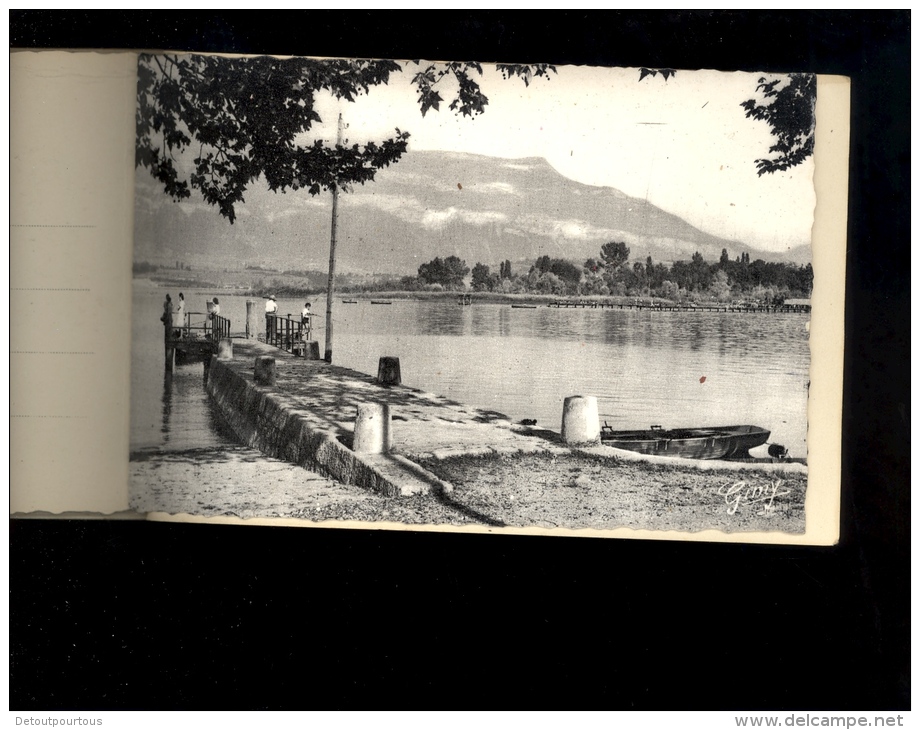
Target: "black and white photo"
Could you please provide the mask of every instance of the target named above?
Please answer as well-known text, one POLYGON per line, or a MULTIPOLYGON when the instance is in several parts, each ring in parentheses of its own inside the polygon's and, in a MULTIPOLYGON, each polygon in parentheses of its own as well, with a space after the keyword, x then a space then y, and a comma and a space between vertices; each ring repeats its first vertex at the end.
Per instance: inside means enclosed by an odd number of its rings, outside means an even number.
POLYGON ((139 512, 212 517, 287 518, 308 523, 451 528, 803 533, 808 482, 816 77, 810 74, 768 74, 670 69, 144 54, 139 57, 132 338, 131 507, 139 512))

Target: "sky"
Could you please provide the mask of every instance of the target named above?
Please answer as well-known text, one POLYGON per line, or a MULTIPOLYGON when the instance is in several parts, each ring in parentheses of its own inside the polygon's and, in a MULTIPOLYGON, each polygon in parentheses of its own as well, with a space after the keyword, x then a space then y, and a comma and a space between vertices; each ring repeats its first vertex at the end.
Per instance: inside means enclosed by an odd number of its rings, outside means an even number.
POLYGON ((680 70, 666 81, 660 75, 639 80, 639 70, 562 66, 548 78, 535 78, 527 88, 521 79, 504 80, 495 68, 484 65, 480 84, 489 101, 484 114, 473 118, 457 116, 446 104, 422 117, 410 81, 417 68, 409 62, 404 72, 392 76, 388 86, 377 86, 354 103, 319 98, 317 109, 325 122, 315 134, 333 141, 339 111, 347 125, 346 138, 351 143, 391 137, 395 128, 410 132, 409 150, 452 150, 513 159, 527 157, 544 157, 560 174, 584 184, 614 187, 631 196, 640 197, 710 233, 774 252, 810 242, 815 198, 812 182, 813 159, 789 171, 758 177, 754 160, 767 156, 772 139, 766 123, 745 118, 741 102, 754 96, 759 74, 680 70))

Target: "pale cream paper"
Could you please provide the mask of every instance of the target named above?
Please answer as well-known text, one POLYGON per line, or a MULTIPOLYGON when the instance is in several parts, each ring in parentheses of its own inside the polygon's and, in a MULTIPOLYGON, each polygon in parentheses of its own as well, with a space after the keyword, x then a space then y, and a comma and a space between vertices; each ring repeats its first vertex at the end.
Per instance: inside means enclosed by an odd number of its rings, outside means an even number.
POLYGON ((16 52, 10 56, 11 147, 10 246, 11 512, 79 512, 107 514, 128 509, 127 482, 128 467, 131 269, 133 226, 134 101, 136 85, 136 55, 121 53, 16 52))
MULTIPOLYGON (((127 509, 127 483, 131 254, 133 175, 135 54, 97 54, 26 53, 13 55, 13 143, 25 150, 13 166, 14 206, 14 225, 20 211, 32 216, 76 210, 94 225, 91 245, 53 249, 74 286, 90 289, 104 314, 96 321, 90 315, 85 344, 93 356, 32 356, 37 368, 12 360, 14 391, 23 395, 13 402, 39 416, 62 393, 73 399, 45 415, 79 415, 83 418, 22 418, 13 405, 14 453, 21 453, 11 484, 11 511, 108 513, 127 509), (65 439, 74 444, 66 458, 48 458, 47 444, 65 439), (42 386, 66 361, 68 384, 55 391, 42 386), (81 174, 105 184, 109 195, 90 185, 72 184, 81 174), (30 178, 27 187, 17 182, 24 172, 30 178)), ((712 530, 695 533, 623 529, 609 531, 518 528, 411 526, 398 523, 322 522, 322 527, 582 536, 705 541, 830 545, 839 540, 842 386, 849 112, 849 80, 839 77, 819 77, 815 185, 817 196, 813 241, 815 280, 811 326, 812 355, 809 412, 809 483, 806 501, 806 532, 800 536, 781 533, 724 533, 712 530)), ((34 245, 20 244, 23 233, 14 227, 13 294, 39 278, 55 239, 38 236, 34 245)), ((315 525, 301 520, 216 518, 150 513, 148 520, 298 526, 315 525)), ((31 335, 14 329, 14 352, 17 340, 31 335)), ((23 229, 36 235, 58 229, 23 229)), ((26 347, 38 348, 36 334, 26 347)), ((79 330, 70 335, 78 342, 79 330)))

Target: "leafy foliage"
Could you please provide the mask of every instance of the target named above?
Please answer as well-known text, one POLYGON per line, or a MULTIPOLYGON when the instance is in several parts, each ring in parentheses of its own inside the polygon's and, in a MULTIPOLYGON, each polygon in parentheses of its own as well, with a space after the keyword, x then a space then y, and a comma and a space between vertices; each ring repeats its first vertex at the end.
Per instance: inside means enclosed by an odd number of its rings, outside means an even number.
POLYGON ((623 242, 608 242, 603 245, 600 252, 600 257, 605 267, 609 270, 615 270, 625 265, 628 260, 630 253, 629 247, 623 242))
MULTIPOLYGON (((813 154, 814 147, 816 85, 816 75, 796 73, 787 76, 771 79, 760 77, 756 89, 761 95, 761 99, 749 99, 741 103, 747 117, 767 122, 776 141, 769 149, 769 153, 779 153, 775 157, 755 160, 758 176, 785 170, 800 164, 813 154)), ((677 74, 675 69, 654 69, 642 67, 639 76, 640 82, 648 76, 654 77, 660 74, 665 81, 677 74)))
POLYGON ((338 98, 350 100, 385 80, 400 67, 391 61, 362 61, 258 58, 241 59, 206 56, 144 56, 139 57, 136 164, 148 168, 174 200, 190 197, 190 186, 199 190, 205 199, 233 223, 236 203, 242 202, 246 187, 261 175, 272 191, 306 188, 314 195, 341 183, 362 183, 372 180, 377 169, 397 161, 406 148, 407 134, 398 130, 392 138, 378 144, 326 146, 320 139, 304 146, 294 140, 321 121, 314 107, 315 92, 325 89, 338 98), (194 145, 198 148, 188 180, 181 177, 175 157, 194 145))
POLYGON ((477 262, 472 269, 471 280, 471 286, 474 291, 486 291, 490 289, 490 279, 492 278, 489 266, 477 262))
POLYGON ((539 274, 551 273, 565 284, 570 290, 575 291, 581 279, 582 273, 582 269, 571 262, 560 258, 552 258, 545 255, 538 258, 533 267, 539 274))
POLYGON ((466 266, 466 262, 455 256, 449 256, 443 259, 437 257, 431 261, 420 266, 418 270, 418 278, 421 283, 430 285, 437 284, 447 289, 464 289, 463 279, 470 273, 470 269, 466 266))
POLYGON ((542 76, 549 77, 550 72, 556 73, 555 66, 547 64, 520 65, 516 64, 498 64, 497 68, 502 74, 503 78, 508 79, 516 76, 522 78, 528 87, 533 78, 542 76))
MULTIPOLYGON (((478 83, 473 77, 482 75, 483 71, 481 64, 472 62, 451 62, 429 65, 414 75, 413 82, 418 90, 418 101, 423 117, 430 108, 438 111, 444 99, 435 87, 446 78, 456 82, 456 94, 448 106, 450 110, 466 116, 475 116, 483 113, 488 100, 478 83)), ((528 87, 534 77, 549 76, 550 72, 556 72, 555 66, 544 64, 524 65, 506 64, 498 64, 497 68, 505 79, 520 77, 528 87)))
POLYGON ((671 68, 659 69, 652 69, 642 67, 640 71, 639 81, 641 82, 646 76, 650 76, 655 77, 660 73, 663 79, 667 82, 668 78, 672 76, 676 76, 676 70, 671 68))
MULTIPOLYGON (((500 262, 500 268, 509 276, 491 272, 488 265, 477 262, 472 271, 471 289, 478 292, 589 296, 657 297, 681 302, 744 301, 775 305, 790 297, 809 297, 812 289, 813 273, 811 265, 800 266, 790 263, 766 262, 761 259, 751 261, 749 253, 743 252, 733 261, 724 249, 718 262, 708 263, 700 252, 695 252, 689 261, 675 261, 669 266, 653 263, 651 257, 628 264, 628 255, 615 269, 608 268, 595 259, 588 259, 581 268, 567 260, 542 256, 537 258, 526 274, 511 275, 509 261, 500 262)), ((398 288, 409 290, 464 290, 463 279, 469 271, 458 257, 452 256, 445 259, 437 258, 419 268, 418 277, 403 277, 398 288)), ((621 243, 616 249, 620 259, 628 247, 621 243)))
POLYGON ((775 157, 755 160, 759 175, 785 170, 803 162, 814 152, 815 130, 816 77, 812 74, 791 74, 786 77, 768 80, 764 76, 759 79, 757 88, 763 99, 750 99, 741 103, 747 117, 767 122, 776 141, 769 149, 769 153, 779 153, 775 157))
POLYGON ((452 76, 458 84, 457 96, 450 102, 449 108, 467 116, 472 116, 483 113, 488 100, 482 92, 478 84, 469 76, 473 72, 482 75, 482 66, 477 63, 454 63, 432 64, 415 75, 413 81, 419 92, 418 100, 423 117, 430 108, 438 111, 443 99, 435 87, 445 77, 452 76))
MULTIPOLYGON (((407 148, 408 132, 396 129, 390 138, 362 145, 328 144, 319 139, 309 140, 309 131, 322 121, 315 108, 316 93, 323 91, 351 102, 405 69, 398 62, 383 60, 316 60, 305 58, 228 58, 198 55, 141 55, 138 62, 136 165, 146 167, 175 201, 189 197, 194 187, 232 223, 248 186, 261 176, 272 192, 306 189, 312 194, 374 180, 376 171, 398 161, 407 148), (188 149, 194 155, 191 173, 185 173, 179 159, 188 149)), ((467 117, 482 114, 488 101, 474 77, 483 73, 478 63, 431 64, 413 76, 422 115, 444 102, 439 90, 442 80, 449 77, 457 83, 448 108, 467 117)), ((528 84, 534 76, 546 76, 553 67, 545 65, 519 66, 500 66, 504 77, 519 76, 528 84)))

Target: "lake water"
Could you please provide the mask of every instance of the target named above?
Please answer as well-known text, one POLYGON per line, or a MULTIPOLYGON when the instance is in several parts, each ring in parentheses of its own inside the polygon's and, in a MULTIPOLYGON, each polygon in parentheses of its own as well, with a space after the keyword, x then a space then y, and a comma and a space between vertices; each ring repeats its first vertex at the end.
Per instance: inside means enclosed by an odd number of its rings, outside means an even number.
MULTIPOLYGON (((512 309, 507 303, 458 306, 456 302, 394 301, 389 305, 373 305, 367 300, 347 305, 336 299, 333 363, 376 375, 380 355, 399 356, 403 384, 450 397, 465 404, 500 411, 515 420, 536 419, 539 425, 559 430, 564 398, 571 395, 596 395, 602 420, 619 429, 752 424, 772 430, 770 441, 784 444, 793 457, 806 457, 806 415, 810 357, 806 315, 573 309, 512 309)), ((136 279, 133 302, 131 450, 209 448, 230 442, 220 431, 203 387, 203 365, 179 367, 172 377, 164 377, 161 314, 165 290, 136 279)), ((230 319, 233 333, 245 328, 246 297, 218 294, 222 314, 230 319)), ((211 292, 186 292, 187 311, 204 311, 211 292)), ((279 314, 299 314, 304 301, 279 299, 279 314)), ((310 300, 317 315, 324 315, 325 297, 310 300)), ((315 336, 324 350, 323 316, 319 316, 315 336)), ((260 324, 265 300, 257 300, 260 324)))

